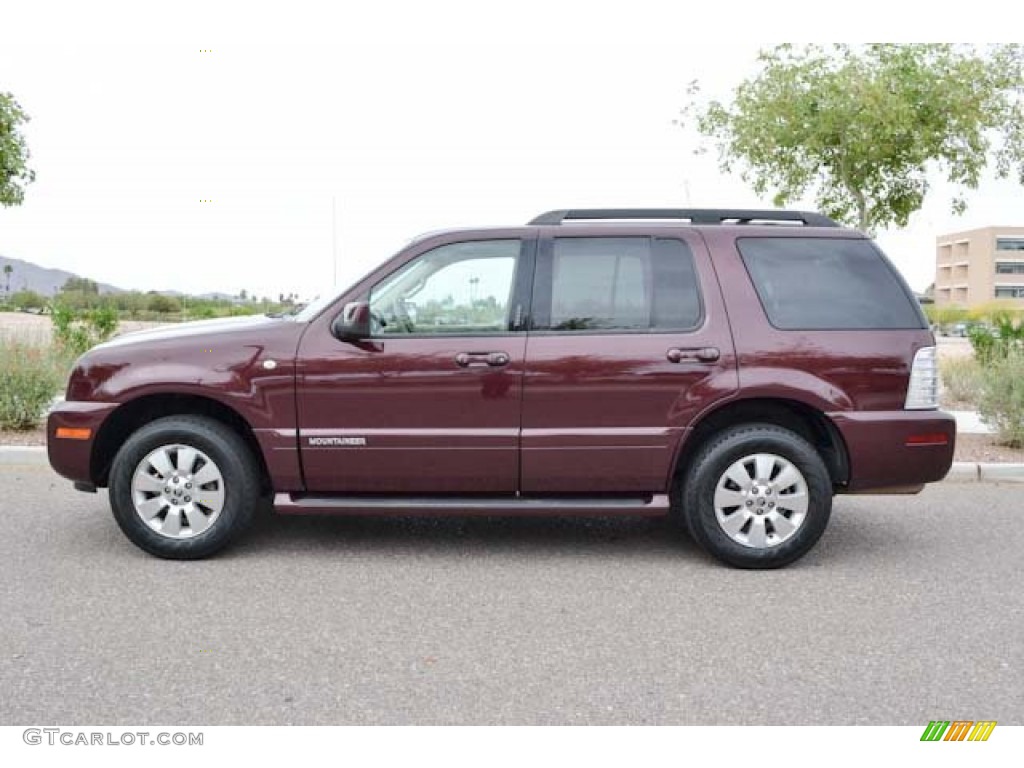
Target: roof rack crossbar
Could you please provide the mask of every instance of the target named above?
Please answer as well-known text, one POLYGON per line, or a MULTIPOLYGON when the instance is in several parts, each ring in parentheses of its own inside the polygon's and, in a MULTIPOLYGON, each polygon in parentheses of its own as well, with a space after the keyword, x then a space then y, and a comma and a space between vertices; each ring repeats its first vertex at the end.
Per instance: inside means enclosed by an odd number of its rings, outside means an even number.
POLYGON ((559 225, 566 221, 601 220, 631 220, 654 219, 686 220, 693 224, 716 224, 730 223, 747 224, 753 221, 799 222, 806 226, 835 227, 840 226, 837 222, 819 213, 814 212, 773 209, 657 209, 573 209, 549 211, 538 216, 529 222, 530 225, 559 225))

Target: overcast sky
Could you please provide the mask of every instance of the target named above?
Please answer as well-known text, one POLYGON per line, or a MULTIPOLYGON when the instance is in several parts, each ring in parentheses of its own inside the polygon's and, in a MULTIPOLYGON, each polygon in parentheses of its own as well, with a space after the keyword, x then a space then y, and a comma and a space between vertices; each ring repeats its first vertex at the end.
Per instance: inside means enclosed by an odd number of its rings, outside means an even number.
MULTIPOLYGON (((720 174, 713 156, 695 157, 693 138, 674 124, 688 82, 697 78, 711 94, 722 96, 754 68, 757 49, 788 36, 810 37, 815 28, 790 24, 731 25, 728 39, 714 10, 691 11, 685 3, 646 3, 570 6, 542 4, 379 3, 357 15, 342 4, 323 5, 299 2, 269 6, 175 5, 167 17, 147 17, 140 2, 105 13, 93 2, 23 11, 21 45, 0 45, 0 90, 12 92, 33 119, 26 131, 37 176, 20 208, 0 209, 0 254, 68 270, 125 288, 298 294, 307 298, 333 290, 335 247, 339 288, 353 281, 421 231, 453 226, 522 223, 545 209, 592 206, 765 206, 739 178, 720 174), (332 197, 336 205, 336 242, 332 245, 332 197)), ((878 240, 917 290, 932 282, 935 235, 974 226, 1024 223, 1024 192, 1013 184, 988 180, 971 198, 967 214, 958 218, 949 214, 949 194, 941 186, 905 232, 882 232, 878 240)), ((730 20, 742 18, 744 4, 736 4, 730 20)))

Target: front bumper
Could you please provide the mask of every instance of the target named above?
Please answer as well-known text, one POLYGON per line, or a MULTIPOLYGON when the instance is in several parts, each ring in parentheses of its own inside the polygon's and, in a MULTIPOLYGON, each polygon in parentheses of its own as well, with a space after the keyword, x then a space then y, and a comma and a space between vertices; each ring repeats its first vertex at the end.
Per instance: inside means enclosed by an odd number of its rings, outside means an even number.
POLYGON ((952 465, 956 436, 956 423, 952 415, 936 410, 877 412, 843 412, 828 414, 845 439, 849 461, 849 481, 845 491, 849 493, 867 493, 895 489, 906 489, 943 479, 952 465))
POLYGON ((117 403, 75 401, 62 401, 51 410, 47 420, 47 447, 49 462, 57 473, 77 483, 93 485, 95 481, 92 464, 93 451, 100 428, 107 417, 118 407, 117 403), (58 430, 71 430, 74 437, 57 437, 58 430), (82 437, 85 429, 89 432, 87 437, 82 437))

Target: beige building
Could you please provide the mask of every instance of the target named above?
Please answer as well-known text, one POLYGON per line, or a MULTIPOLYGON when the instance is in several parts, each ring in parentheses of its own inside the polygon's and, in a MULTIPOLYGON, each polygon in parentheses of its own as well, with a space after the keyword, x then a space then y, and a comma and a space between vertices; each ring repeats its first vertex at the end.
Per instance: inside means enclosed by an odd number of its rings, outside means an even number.
POLYGON ((937 237, 934 301, 937 306, 954 306, 969 308, 997 301, 1024 308, 1024 227, 987 227, 937 237))

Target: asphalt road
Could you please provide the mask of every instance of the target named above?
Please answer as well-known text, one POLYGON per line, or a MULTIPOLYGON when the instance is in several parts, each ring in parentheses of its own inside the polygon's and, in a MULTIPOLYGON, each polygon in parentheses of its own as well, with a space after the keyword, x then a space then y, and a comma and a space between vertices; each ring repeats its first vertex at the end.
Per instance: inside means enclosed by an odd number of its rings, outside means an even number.
POLYGON ((1008 486, 944 484, 911 498, 838 498, 830 527, 812 555, 782 572, 741 572, 718 566, 660 521, 264 518, 244 542, 214 560, 190 563, 166 562, 147 556, 124 540, 108 512, 105 495, 82 495, 42 467, 1 467, 0 477, 0 725, 129 725, 449 723, 556 724, 924 724, 933 719, 995 719, 1001 724, 1024 724, 1024 593, 1021 588, 1024 536, 1020 491, 1008 486))

